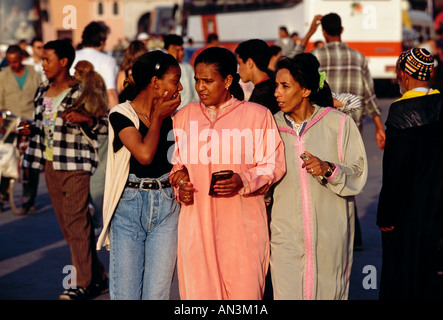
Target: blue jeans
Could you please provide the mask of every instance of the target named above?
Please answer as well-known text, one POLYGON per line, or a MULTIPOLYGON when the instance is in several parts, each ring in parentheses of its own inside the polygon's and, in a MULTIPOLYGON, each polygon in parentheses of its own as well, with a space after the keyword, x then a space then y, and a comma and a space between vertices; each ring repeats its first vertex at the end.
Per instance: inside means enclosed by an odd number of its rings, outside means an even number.
MULTIPOLYGON (((125 187, 111 222, 110 231, 110 264, 109 268, 110 282, 110 298, 116 300, 168 300, 176 261, 177 245, 177 228, 180 205, 174 198, 174 191, 172 187, 163 189, 151 190, 145 190, 125 187)), ((157 180, 158 181, 167 181, 168 173, 157 179, 141 179, 130 173, 129 181, 138 182, 157 180)))

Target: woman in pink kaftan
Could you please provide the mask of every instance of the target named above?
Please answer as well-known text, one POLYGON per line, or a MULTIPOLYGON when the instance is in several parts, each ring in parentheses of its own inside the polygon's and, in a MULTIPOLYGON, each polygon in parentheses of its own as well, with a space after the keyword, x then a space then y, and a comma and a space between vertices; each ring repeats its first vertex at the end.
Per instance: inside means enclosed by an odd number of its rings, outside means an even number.
POLYGON ((232 96, 233 89, 239 87, 236 58, 231 52, 222 48, 207 48, 197 58, 195 64, 196 89, 201 99, 201 103, 191 103, 177 112, 173 117, 176 146, 174 155, 175 163, 170 180, 175 184, 174 177, 178 172, 187 170, 190 182, 181 182, 178 193, 182 206, 179 219, 177 265, 180 295, 181 299, 238 299, 245 300, 262 298, 269 259, 269 242, 266 211, 263 193, 283 176, 285 171, 284 149, 274 119, 268 109, 260 105, 239 100, 232 96), (215 188, 217 196, 208 196, 212 173, 221 170, 231 170, 235 173, 230 179, 218 182, 215 188))

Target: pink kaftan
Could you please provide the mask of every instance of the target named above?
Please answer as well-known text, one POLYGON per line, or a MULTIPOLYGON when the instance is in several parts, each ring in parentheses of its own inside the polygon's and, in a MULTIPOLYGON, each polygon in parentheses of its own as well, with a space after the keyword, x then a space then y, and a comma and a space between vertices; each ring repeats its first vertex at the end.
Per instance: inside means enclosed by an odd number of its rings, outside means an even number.
POLYGON ((269 258, 269 242, 266 210, 263 195, 251 194, 266 184, 273 184, 282 178, 285 172, 284 147, 272 115, 267 108, 257 104, 233 99, 225 110, 213 123, 209 118, 204 105, 199 103, 193 103, 180 110, 173 118, 176 143, 174 158, 176 162, 172 172, 186 166, 195 189, 193 205, 182 205, 179 221, 178 234, 178 258, 177 265, 180 295, 181 299, 262 299, 269 258), (208 195, 212 172, 229 169, 241 175, 245 186, 237 195, 230 197, 212 197, 208 195))

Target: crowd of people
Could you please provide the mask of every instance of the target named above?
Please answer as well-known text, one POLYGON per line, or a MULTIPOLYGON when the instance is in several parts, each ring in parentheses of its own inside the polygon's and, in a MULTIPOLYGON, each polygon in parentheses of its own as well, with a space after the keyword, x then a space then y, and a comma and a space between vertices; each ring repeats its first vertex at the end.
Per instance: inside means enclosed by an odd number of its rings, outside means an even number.
MULTIPOLYGON (((186 63, 183 38, 174 34, 163 36, 162 48, 149 48, 145 36, 134 40, 126 48, 121 65, 103 51, 110 28, 100 22, 91 22, 83 31, 81 47, 76 50, 68 40, 56 40, 43 43, 40 38, 32 41, 33 55, 25 60, 18 46, 11 46, 6 53, 7 67, 0 72, 0 106, 33 121, 19 133, 29 137, 29 146, 24 155, 23 166, 34 177, 43 171, 54 211, 71 252, 72 263, 78 272, 76 282, 62 293, 59 299, 76 300, 92 298, 109 290, 112 300, 169 299, 174 270, 177 266, 180 299, 208 299, 261 300, 268 294, 274 299, 336 300, 348 298, 354 247, 359 245, 360 234, 355 196, 363 191, 368 175, 368 163, 362 138, 363 118, 367 115, 374 120, 376 144, 384 152, 383 177, 377 220, 383 239, 383 262, 380 299, 434 298, 443 292, 436 279, 443 276, 443 167, 443 129, 440 92, 428 86, 434 63, 433 55, 421 47, 403 52, 397 62, 397 77, 403 96, 390 107, 385 132, 366 58, 341 40, 343 28, 339 14, 314 16, 309 32, 302 38, 281 27, 280 38, 273 46, 258 38, 244 41, 233 51, 223 48, 214 34, 186 63), (321 24, 325 41, 306 53, 307 42, 321 24), (104 246, 110 251, 109 274, 96 255, 104 246), (251 83, 253 92, 247 98, 242 86, 251 83), (106 112, 100 112, 99 105, 105 105, 106 112)), ((34 207, 36 193, 23 204, 24 214, 34 207)), ((30 188, 35 191, 39 179, 33 178, 30 188)))

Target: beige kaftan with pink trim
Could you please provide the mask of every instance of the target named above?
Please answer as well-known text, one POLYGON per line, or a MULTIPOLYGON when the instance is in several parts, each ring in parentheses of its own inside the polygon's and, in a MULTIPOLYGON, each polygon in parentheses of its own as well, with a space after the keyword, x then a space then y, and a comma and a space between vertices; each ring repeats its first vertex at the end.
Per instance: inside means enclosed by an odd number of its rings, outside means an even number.
POLYGON ((367 181, 368 167, 365 148, 359 131, 352 118, 334 109, 315 106, 315 110, 303 131, 297 134, 289 124, 281 112, 274 115, 285 147, 287 170, 286 175, 275 188, 271 225, 271 272, 275 300, 320 300, 347 299, 349 290, 349 282, 353 258, 354 216, 354 196, 361 192, 367 181), (306 151, 321 159, 335 164, 335 168, 326 185, 322 185, 302 167, 303 162, 300 158, 300 154, 306 151))

